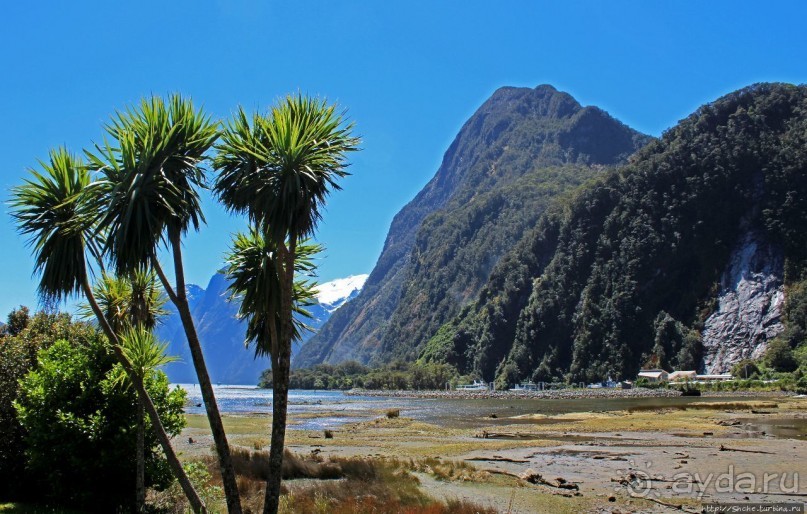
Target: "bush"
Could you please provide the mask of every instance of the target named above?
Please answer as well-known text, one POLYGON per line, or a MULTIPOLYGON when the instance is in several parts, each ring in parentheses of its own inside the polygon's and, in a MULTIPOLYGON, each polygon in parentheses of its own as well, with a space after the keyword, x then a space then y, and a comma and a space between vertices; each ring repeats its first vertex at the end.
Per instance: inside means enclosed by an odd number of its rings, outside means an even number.
MULTIPOLYGON (((114 384, 113 378, 119 370, 102 337, 97 335, 79 343, 59 341, 38 353, 39 368, 30 371, 21 382, 18 399, 15 403, 27 446, 28 466, 46 495, 61 504, 78 506, 95 511, 108 512, 129 508, 134 502, 136 431, 136 398, 134 392, 114 384)), ((161 372, 147 382, 147 387, 170 435, 178 435, 184 425, 183 409, 185 394, 181 389, 169 390, 167 377, 161 372)), ((153 487, 164 487, 170 483, 170 473, 158 449, 156 438, 151 430, 146 430, 146 484, 153 487)))
POLYGON ((48 348, 58 339, 68 339, 72 341, 86 341, 95 337, 95 330, 86 323, 74 323, 69 315, 40 312, 31 316, 27 307, 21 307, 8 315, 5 331, 0 338, 0 498, 21 500, 31 499, 37 492, 32 480, 26 477, 24 431, 18 419, 14 404, 18 396, 20 380, 31 370, 37 367, 37 352, 41 349, 48 348))
POLYGON ((792 349, 789 343, 781 339, 775 339, 769 343, 765 356, 765 362, 767 366, 776 371, 785 372, 792 372, 799 366, 792 349))
POLYGON ((732 376, 737 379, 744 379, 755 378, 759 376, 760 370, 755 361, 749 359, 745 359, 738 362, 732 367, 731 372, 732 376))

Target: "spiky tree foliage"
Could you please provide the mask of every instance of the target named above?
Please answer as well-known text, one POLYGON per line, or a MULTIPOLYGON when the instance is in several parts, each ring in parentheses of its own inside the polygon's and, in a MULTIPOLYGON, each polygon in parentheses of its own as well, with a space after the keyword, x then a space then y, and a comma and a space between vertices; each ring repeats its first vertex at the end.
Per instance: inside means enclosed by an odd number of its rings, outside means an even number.
MULTIPOLYGON (((255 308, 279 308, 279 312, 266 312, 266 319, 279 316, 277 344, 271 356, 273 369, 273 416, 270 455, 270 479, 267 484, 264 513, 276 513, 279 505, 282 460, 285 432, 291 348, 295 330, 293 320, 295 264, 300 240, 313 234, 320 219, 325 200, 331 190, 340 188, 337 180, 346 175, 347 153, 357 150, 359 140, 351 135, 353 128, 335 108, 322 100, 299 95, 287 97, 272 108, 268 116, 257 114, 249 116, 240 108, 224 130, 213 162, 218 174, 214 190, 219 199, 230 211, 247 215, 255 229, 273 241, 277 252, 276 266, 279 288, 279 302, 267 301, 255 308)), ((270 330, 276 325, 269 322, 270 330)))
POLYGON ((197 230, 205 222, 198 190, 206 185, 204 170, 201 166, 205 154, 218 136, 218 125, 200 110, 196 110, 191 102, 176 94, 165 101, 158 96, 142 100, 138 106, 117 113, 105 128, 112 140, 96 146, 96 153, 88 152, 89 164, 104 175, 99 182, 102 192, 100 199, 106 213, 101 222, 101 227, 109 233, 104 249, 118 271, 131 271, 142 268, 144 263, 156 257, 158 248, 166 242, 170 235, 182 236, 190 229, 197 230))
POLYGON ((139 105, 116 114, 106 127, 110 140, 96 147, 95 153, 88 153, 91 165, 102 174, 100 199, 107 214, 100 221, 100 228, 107 236, 104 250, 118 272, 129 272, 147 265, 154 267, 169 297, 178 310, 187 339, 218 455, 228 510, 232 514, 241 514, 240 498, 228 443, 187 298, 182 251, 182 237, 190 230, 197 230, 204 221, 199 192, 205 185, 204 156, 219 135, 218 124, 201 110, 194 107, 191 101, 176 94, 165 100, 156 96, 142 101, 139 105), (175 286, 171 285, 157 258, 160 247, 171 249, 175 286))
POLYGON ((41 163, 41 170, 31 170, 29 179, 12 190, 12 213, 22 234, 27 235, 35 257, 35 270, 40 276, 38 292, 46 300, 61 300, 82 291, 111 345, 116 357, 134 386, 140 402, 148 413, 172 471, 178 479, 194 510, 201 512, 206 510, 204 504, 190 482, 171 446, 169 437, 161 422, 157 411, 142 381, 133 370, 131 363, 122 350, 118 338, 95 299, 90 283, 87 261, 88 254, 95 259, 99 256, 96 223, 98 216, 94 199, 97 189, 91 182, 87 166, 81 159, 62 148, 51 151, 49 161, 41 163))
MULTIPOLYGON (((166 300, 157 281, 156 274, 150 270, 138 270, 131 273, 126 277, 103 273, 93 288, 93 293, 107 320, 115 333, 121 335, 125 329, 131 326, 142 326, 147 329, 153 329, 156 325, 157 319, 167 313, 164 307, 166 300)), ((81 304, 78 312, 85 318, 94 318, 95 314, 89 304, 81 304)))
MULTIPOLYGON (((229 290, 231 294, 231 299, 239 303, 239 318, 247 321, 245 345, 253 347, 256 355, 265 357, 278 354, 278 335, 280 331, 280 277, 277 271, 281 266, 278 256, 276 243, 270 238, 253 229, 246 233, 237 233, 233 239, 231 249, 227 256, 227 275, 230 280, 229 290)), ((314 282, 305 277, 310 277, 316 268, 312 258, 322 250, 318 244, 300 244, 298 248, 295 270, 298 278, 294 282, 294 329, 292 340, 299 341, 304 331, 310 330, 301 319, 311 317, 305 307, 313 304, 315 295, 314 282)))
POLYGON ((20 186, 13 188, 11 201, 12 213, 21 234, 28 236, 35 258, 35 271, 40 277, 38 292, 43 299, 58 301, 66 297, 80 292, 89 272, 85 263, 85 249, 98 258, 99 252, 93 233, 97 216, 89 200, 88 190, 92 188, 90 173, 81 158, 60 147, 49 152, 49 161, 40 161, 41 170, 29 169, 29 178, 20 186))
POLYGON ((359 139, 351 135, 353 124, 345 122, 343 115, 324 100, 299 95, 287 97, 271 109, 268 117, 255 112, 251 118, 240 108, 222 134, 213 165, 219 173, 213 189, 221 202, 231 211, 247 215, 254 224, 264 226, 275 241, 286 241, 289 237, 303 238, 313 235, 329 191, 341 189, 337 180, 347 175, 347 154, 358 149, 359 139))

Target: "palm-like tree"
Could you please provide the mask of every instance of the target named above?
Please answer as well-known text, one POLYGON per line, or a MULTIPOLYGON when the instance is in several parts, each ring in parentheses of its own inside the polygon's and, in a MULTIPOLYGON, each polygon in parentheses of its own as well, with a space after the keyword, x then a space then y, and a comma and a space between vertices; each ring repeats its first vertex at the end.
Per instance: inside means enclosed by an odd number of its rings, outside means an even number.
MULTIPOLYGON (((239 303, 239 318, 247 321, 245 345, 254 347, 256 357, 278 356, 278 335, 280 331, 280 277, 277 272, 280 267, 276 243, 270 238, 252 228, 248 233, 239 233, 234 236, 231 249, 227 256, 227 275, 230 280, 229 290, 231 294, 231 299, 239 303)), ((294 282, 293 297, 294 321, 293 341, 299 341, 304 331, 311 330, 301 319, 312 317, 305 307, 313 304, 315 295, 314 283, 305 277, 310 277, 316 268, 312 257, 322 251, 319 245, 305 243, 298 245, 295 272, 298 278, 294 282)))
MULTIPOLYGON (((142 326, 150 330, 156 326, 158 318, 168 313, 164 308, 166 300, 157 282, 157 278, 154 271, 142 269, 132 272, 126 277, 111 274, 104 272, 93 288, 93 294, 107 321, 115 333, 120 336, 127 327, 134 326, 142 326)), ((94 318, 95 314, 89 304, 83 304, 79 306, 79 314, 85 318, 94 318)))
MULTIPOLYGON (((340 188, 336 180, 346 175, 347 153, 357 150, 359 140, 351 135, 352 127, 334 107, 323 100, 298 95, 284 98, 267 116, 256 114, 249 117, 241 108, 223 131, 213 166, 219 173, 214 188, 216 195, 229 210, 247 215, 256 231, 272 241, 277 252, 276 263, 279 291, 278 298, 255 303, 256 308, 277 309, 263 314, 270 319, 278 315, 277 336, 270 349, 273 367, 273 415, 269 470, 264 513, 276 513, 279 505, 281 471, 285 433, 291 348, 295 330, 293 318, 294 298, 294 274, 299 242, 313 234, 320 218, 325 199, 331 190, 340 188)), ((269 331, 276 324, 268 323, 269 331)))
MULTIPOLYGON (((123 352, 132 364, 133 370, 140 380, 145 382, 151 379, 159 368, 169 363, 177 360, 177 358, 166 354, 167 344, 159 343, 151 330, 142 325, 125 328, 120 337, 123 352)), ((138 405, 136 419, 137 423, 136 466, 136 506, 138 514, 145 512, 145 427, 146 415, 142 405, 138 405)), ((129 386, 130 382, 124 375, 119 380, 126 378, 122 383, 129 386)))
MULTIPOLYGON (((126 278, 111 275, 104 273, 93 289, 96 300, 109 324, 121 343, 121 350, 131 363, 134 371, 142 381, 147 382, 158 368, 177 359, 165 354, 167 346, 158 343, 152 332, 158 318, 167 312, 163 309, 165 299, 158 285, 154 271, 141 269, 133 272, 126 278)), ((145 409, 138 403, 136 414, 137 427, 136 456, 136 512, 145 512, 145 409)), ((87 318, 95 317, 91 307, 86 304, 79 307, 81 314, 87 318)), ((131 385, 125 373, 116 377, 116 381, 126 386, 131 385)))
POLYGON ((35 257, 35 270, 40 276, 38 291, 41 297, 48 301, 60 301, 79 292, 83 292, 102 329, 109 340, 114 353, 135 389, 139 401, 148 414, 172 471, 179 481, 195 512, 206 512, 205 506, 186 474, 174 451, 152 400, 122 349, 118 338, 97 302, 90 284, 87 258, 100 259, 96 225, 97 212, 92 201, 95 192, 87 167, 83 161, 63 148, 50 151, 49 161, 40 163, 41 171, 30 170, 30 178, 12 190, 12 213, 22 234, 27 235, 35 257))
POLYGON ((157 96, 142 101, 137 107, 118 113, 105 128, 112 141, 96 147, 96 153, 88 153, 91 166, 102 173, 100 203, 107 214, 100 220, 100 228, 106 235, 105 251, 118 273, 126 273, 149 264, 155 269, 167 294, 178 310, 187 339, 218 455, 228 510, 232 514, 241 514, 240 499, 228 443, 187 298, 181 242, 188 230, 197 230, 204 221, 199 192, 205 185, 204 156, 219 135, 218 124, 179 95, 172 95, 167 102, 157 96), (172 253, 175 287, 171 285, 157 258, 158 250, 166 245, 172 253))

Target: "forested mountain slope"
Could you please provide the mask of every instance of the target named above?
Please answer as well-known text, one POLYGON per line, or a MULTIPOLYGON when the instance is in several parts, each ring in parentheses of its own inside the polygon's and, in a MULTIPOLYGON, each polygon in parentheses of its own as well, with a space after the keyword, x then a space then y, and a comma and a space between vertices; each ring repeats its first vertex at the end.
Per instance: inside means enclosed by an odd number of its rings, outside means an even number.
POLYGON ((428 344, 422 358, 452 362, 462 370, 511 384, 524 379, 585 381, 633 377, 643 362, 654 362, 666 368, 693 369, 722 372, 738 359, 759 354, 773 337, 783 337, 793 346, 803 341, 807 319, 804 282, 807 272, 807 87, 778 84, 760 84, 735 92, 704 106, 633 156, 630 163, 604 174, 547 209, 534 228, 496 265, 478 300, 441 328, 428 344))
POLYGON ((394 218, 380 257, 359 297, 334 313, 323 329, 304 346, 294 363, 298 366, 355 359, 365 362, 380 362, 396 357, 415 358, 436 330, 476 296, 501 256, 510 249, 535 222, 552 199, 602 172, 604 166, 621 163, 650 139, 625 126, 596 107, 583 107, 569 95, 546 85, 535 88, 504 88, 497 90, 462 127, 433 179, 394 218))

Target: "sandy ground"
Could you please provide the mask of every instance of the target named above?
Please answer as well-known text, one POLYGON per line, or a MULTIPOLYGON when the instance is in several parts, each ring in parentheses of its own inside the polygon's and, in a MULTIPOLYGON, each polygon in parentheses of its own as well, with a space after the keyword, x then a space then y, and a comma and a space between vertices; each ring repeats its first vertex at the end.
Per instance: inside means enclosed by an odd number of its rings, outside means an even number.
MULTIPOLYGON (((724 401, 719 398, 695 408, 565 414, 556 416, 529 414, 515 417, 481 418, 470 428, 456 428, 403 418, 388 419, 379 411, 371 421, 344 424, 326 439, 322 432, 298 430, 291 424, 287 437, 287 448, 302 455, 318 450, 323 455, 420 458, 427 457, 469 462, 481 472, 471 480, 439 480, 428 473, 418 473, 422 488, 436 498, 467 498, 506 513, 553 513, 700 512, 705 502, 807 502, 807 440, 795 438, 807 423, 807 399, 781 397, 761 400, 724 401), (765 432, 781 426, 796 427, 795 431, 777 430, 777 436, 765 432)), ((224 421, 232 444, 264 449, 268 444, 270 416, 229 416, 224 421)), ((211 451, 212 439, 204 417, 188 415, 189 424, 176 445, 185 459, 211 451)))

